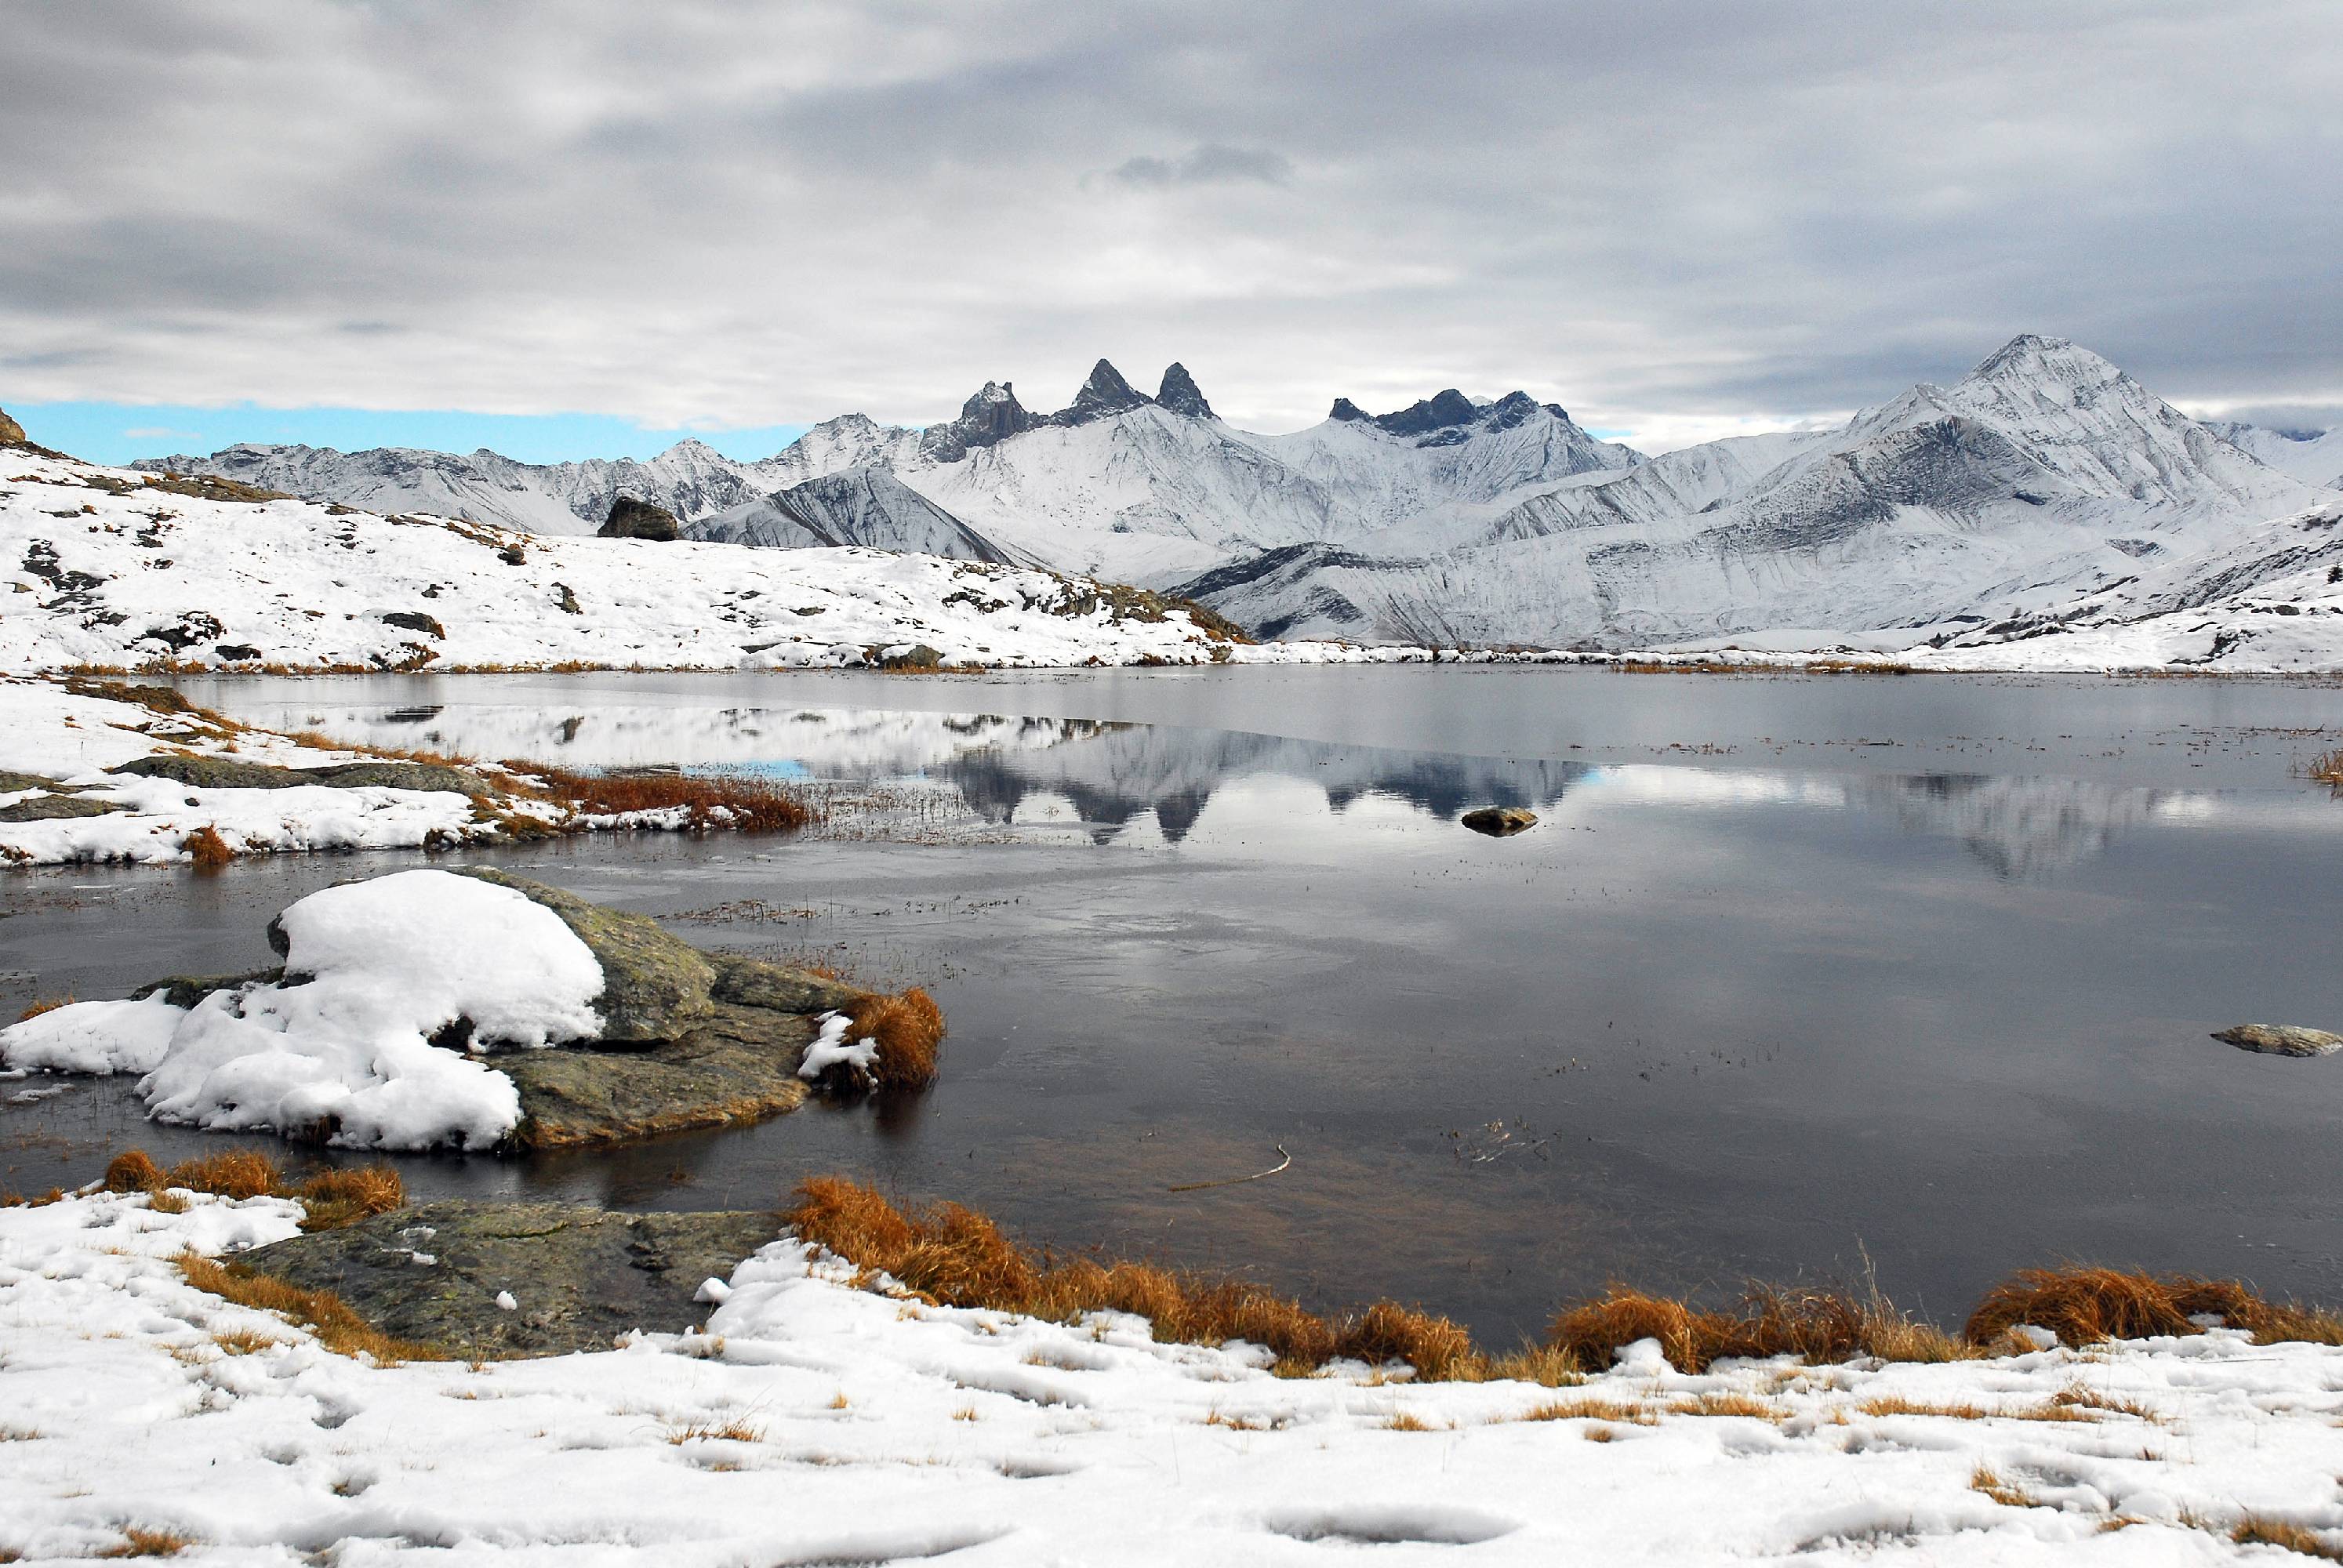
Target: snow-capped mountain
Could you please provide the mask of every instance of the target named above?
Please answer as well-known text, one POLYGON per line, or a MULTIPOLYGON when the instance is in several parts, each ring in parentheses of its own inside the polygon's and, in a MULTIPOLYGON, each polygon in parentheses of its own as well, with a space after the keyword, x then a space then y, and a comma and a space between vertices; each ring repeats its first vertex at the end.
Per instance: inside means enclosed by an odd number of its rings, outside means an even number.
POLYGON ((1903 627, 1917 640, 2061 612, 2157 563, 2180 563, 2232 544, 2241 530, 2317 504, 2330 457, 2343 471, 2343 441, 2192 421, 2097 354, 2058 338, 2014 338, 1952 387, 1916 386, 1835 429, 1738 437, 1648 458, 1584 431, 1563 408, 1520 393, 1479 401, 1452 388, 1382 416, 1339 398, 1320 425, 1282 436, 1242 431, 1221 420, 1192 375, 1173 364, 1150 397, 1101 359, 1065 408, 1037 413, 1007 381, 987 382, 950 420, 917 430, 850 414, 823 422, 774 457, 741 464, 689 441, 650 461, 524 466, 495 456, 256 447, 148 462, 376 509, 437 512, 549 532, 589 531, 620 493, 668 507, 697 538, 783 548, 856 545, 1075 571, 1181 591, 1268 637, 1338 637, 1363 641, 1612 648, 1805 628, 1818 638, 1903 627))
POLYGON ((2309 484, 2343 490, 2343 427, 2324 430, 2278 429, 2237 421, 2208 424, 2217 434, 2268 466, 2309 484))
POLYGON ((591 534, 606 520, 614 498, 626 494, 689 519, 756 500, 787 482, 786 470, 766 473, 762 465, 739 463, 695 440, 687 439, 649 461, 597 459, 554 465, 526 465, 485 449, 465 456, 406 448, 377 448, 354 453, 300 446, 234 446, 206 458, 183 455, 138 461, 131 467, 149 472, 206 474, 293 495, 387 513, 416 512, 549 534, 591 534))
POLYGON ((2011 341, 1952 387, 1920 385, 1825 437, 1768 437, 1691 448, 1606 477, 1534 495, 1460 545, 1405 555, 1341 548, 1267 552, 1202 573, 1179 589, 1266 635, 1613 648, 1782 628, 1835 631, 1986 624, 2061 602, 2137 573, 2142 558, 2193 555, 2255 522, 2311 504, 2320 492, 2268 467, 2165 403, 2102 357, 2065 341, 2027 336, 2011 341))

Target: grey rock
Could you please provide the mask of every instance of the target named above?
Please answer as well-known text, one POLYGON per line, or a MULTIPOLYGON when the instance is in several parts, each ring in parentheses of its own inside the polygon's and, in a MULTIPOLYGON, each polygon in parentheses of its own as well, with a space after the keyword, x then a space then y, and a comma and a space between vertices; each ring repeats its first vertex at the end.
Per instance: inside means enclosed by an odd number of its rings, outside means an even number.
POLYGON ((1476 832, 1497 837, 1509 836, 1524 830, 1535 825, 1539 819, 1534 813, 1519 807, 1488 807, 1464 813, 1459 819, 1462 825, 1476 832))
MULTIPOLYGON (((445 628, 436 618, 419 611, 395 611, 384 613, 380 618, 385 624, 395 628, 415 631, 437 638, 445 638, 445 628)), ((222 656, 226 657, 226 649, 221 649, 222 656)))
POLYGON ((877 661, 880 669, 928 669, 940 666, 944 658, 940 651, 927 644, 917 644, 900 651, 880 655, 877 661))
POLYGON ((736 1263, 780 1233, 777 1214, 742 1211, 629 1213, 565 1203, 446 1201, 396 1211, 337 1230, 311 1233, 243 1253, 236 1262, 309 1289, 332 1291, 383 1332, 469 1358, 528 1357, 609 1348, 616 1337, 633 1330, 672 1332, 703 1324, 713 1308, 693 1299, 705 1278, 728 1276, 736 1263), (497 1304, 498 1292, 509 1292, 517 1305, 510 1312, 497 1304))
MULTIPOLYGON (((204 997, 216 991, 239 990, 247 985, 273 983, 282 980, 286 971, 279 966, 237 974, 216 976, 172 976, 141 987, 133 992, 134 999, 142 1000, 160 993, 170 1005, 191 1010, 204 997)), ((287 950, 281 926, 272 920, 268 933, 273 949, 282 957, 287 950)))
POLYGON ((0 808, 0 825, 56 819, 87 818, 124 811, 129 808, 118 803, 91 799, 71 793, 51 793, 0 808))
POLYGON ((598 537, 672 542, 679 538, 681 530, 678 518, 669 510, 621 494, 614 498, 607 518, 598 530, 598 537))
POLYGON ((1023 407, 1013 392, 1013 384, 989 382, 964 403, 960 417, 949 423, 930 427, 920 437, 921 453, 941 462, 955 462, 966 457, 970 450, 996 444, 1046 422, 1023 407))
POLYGON ((517 891, 556 913, 593 953, 604 972, 606 990, 592 1004, 606 1021, 599 1040, 604 1043, 675 1041, 715 1014, 710 993, 717 973, 706 954, 663 930, 649 917, 607 908, 568 892, 490 868, 460 868, 456 872, 517 891))
POLYGON ((2300 1058, 2325 1056, 2343 1050, 2343 1035, 2309 1028, 2290 1025, 2241 1024, 2215 1032, 2211 1038, 2254 1053, 2300 1058))
POLYGON ((1050 417, 1050 423, 1069 427, 1082 425, 1149 405, 1152 400, 1132 387, 1108 360, 1100 358, 1071 405, 1050 417))
POLYGON ((1155 401, 1168 411, 1192 417, 1213 418, 1213 411, 1188 371, 1176 361, 1165 369, 1155 401))
POLYGON ((115 774, 165 779, 196 788, 280 789, 308 785, 338 788, 383 788, 486 795, 495 793, 494 788, 476 772, 446 765, 387 761, 360 761, 305 769, 289 769, 223 757, 165 753, 136 759, 107 770, 115 774))

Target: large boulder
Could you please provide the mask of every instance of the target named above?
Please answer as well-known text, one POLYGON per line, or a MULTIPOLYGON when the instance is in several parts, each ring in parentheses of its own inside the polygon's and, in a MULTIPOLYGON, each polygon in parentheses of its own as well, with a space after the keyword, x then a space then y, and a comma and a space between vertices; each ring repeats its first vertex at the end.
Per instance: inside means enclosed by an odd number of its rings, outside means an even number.
POLYGON ((395 1211, 344 1228, 311 1233, 240 1254, 238 1265, 340 1296, 371 1324, 392 1336, 469 1358, 538 1356, 610 1348, 614 1339, 632 1330, 673 1332, 702 1324, 713 1307, 695 1298, 706 1278, 728 1278, 736 1263, 779 1234, 780 1221, 772 1213, 738 1211, 628 1213, 565 1203, 446 1201, 395 1211))
POLYGON ((1508 836, 1523 831, 1536 824, 1538 818, 1534 812, 1516 807, 1487 807, 1466 812, 1460 819, 1461 825, 1478 833, 1498 837, 1508 836))
POLYGON ((28 437, 24 427, 0 408, 0 446, 25 444, 28 437))
POLYGON ((2212 1038, 2249 1052, 2300 1058, 2325 1056, 2343 1050, 2343 1035, 2300 1026, 2257 1024, 2242 1024, 2214 1032, 2212 1038))
POLYGON ((598 537, 671 542, 679 538, 680 526, 675 515, 661 508, 622 495, 615 498, 608 518, 598 531, 598 537))

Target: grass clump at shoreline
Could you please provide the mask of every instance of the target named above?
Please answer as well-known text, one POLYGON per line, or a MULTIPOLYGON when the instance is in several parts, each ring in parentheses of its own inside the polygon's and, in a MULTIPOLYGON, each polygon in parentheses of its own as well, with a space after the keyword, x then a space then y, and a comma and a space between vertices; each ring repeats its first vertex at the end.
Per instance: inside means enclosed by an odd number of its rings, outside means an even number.
POLYGON ((1476 1358, 1465 1330, 1450 1321, 1385 1301, 1352 1318, 1332 1321, 1247 1281, 1204 1281, 1143 1262, 1081 1259, 1058 1265, 1021 1250, 988 1218, 955 1202, 906 1211, 871 1187, 838 1176, 804 1182, 783 1219, 804 1240, 820 1244, 870 1274, 887 1273, 910 1292, 943 1305, 988 1308, 1065 1322, 1104 1310, 1147 1317, 1159 1341, 1213 1344, 1237 1338, 1265 1346, 1276 1356, 1281 1372, 1304 1373, 1342 1356, 1381 1362, 1404 1361, 1426 1380, 1456 1377, 1476 1358))
POLYGON ((149 1192, 161 1209, 174 1191, 205 1192, 237 1200, 266 1196, 292 1199, 305 1209, 302 1229, 312 1231, 336 1229, 405 1206, 403 1181, 396 1169, 387 1164, 330 1168, 299 1180, 290 1179, 266 1152, 247 1148, 193 1158, 165 1171, 142 1150, 130 1150, 112 1159, 103 1179, 108 1192, 149 1192))
MULTIPOLYGON (((835 1175, 805 1181, 781 1218, 800 1237, 858 1266, 867 1281, 883 1273, 912 1293, 942 1305, 994 1309, 1066 1322, 1101 1310, 1145 1316, 1159 1341, 1213 1344, 1239 1339, 1269 1348, 1281 1375, 1304 1375, 1337 1359, 1408 1363, 1421 1381, 1514 1379, 1563 1387, 1610 1368, 1624 1347, 1653 1339, 1676 1371, 1700 1374, 1720 1361, 1791 1356, 1815 1365, 1866 1359, 1885 1362, 1939 1362, 2028 1353, 2036 1344, 2012 1331, 2030 1324, 2071 1347, 2107 1340, 2198 1333, 2212 1323, 2249 1332, 2257 1341, 2343 1344, 2343 1313, 2272 1302, 2243 1283, 2082 1266, 2024 1271, 1988 1294, 1957 1336, 1907 1314, 1872 1286, 1860 1293, 1813 1287, 1754 1285, 1733 1311, 1697 1307, 1684 1300, 1615 1286, 1559 1312, 1543 1342, 1505 1355, 1486 1352, 1453 1321, 1387 1301, 1350 1315, 1324 1316, 1247 1281, 1207 1279, 1144 1262, 1083 1258, 1059 1264, 1020 1249, 991 1219, 951 1201, 921 1210, 900 1206, 871 1186, 835 1175)), ((2088 1412, 2060 1410, 2055 1419, 2091 1419, 2088 1412)))
POLYGON ((923 988, 913 987, 895 995, 876 994, 866 996, 848 1009, 850 1037, 876 1040, 877 1055, 870 1068, 871 1087, 881 1091, 923 1090, 932 1085, 938 1077, 937 1052, 947 1029, 939 1006, 923 988))
POLYGON ((501 764, 502 769, 531 789, 585 816, 609 816, 683 809, 690 830, 725 829, 748 833, 795 831, 815 820, 817 813, 800 794, 765 779, 729 774, 703 775, 660 771, 597 774, 580 773, 517 759, 501 764))

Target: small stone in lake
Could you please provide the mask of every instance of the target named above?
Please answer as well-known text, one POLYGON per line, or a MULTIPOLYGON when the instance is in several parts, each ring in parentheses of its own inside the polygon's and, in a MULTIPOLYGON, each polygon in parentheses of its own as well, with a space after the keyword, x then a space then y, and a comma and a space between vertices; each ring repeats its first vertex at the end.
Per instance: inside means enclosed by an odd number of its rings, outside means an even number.
POLYGON ((1515 807, 1488 807, 1467 812, 1460 819, 1462 825, 1472 830, 1491 836, 1507 836, 1525 830, 1538 821, 1537 816, 1525 809, 1515 807))
POLYGON ((2343 1050, 2343 1035, 2318 1030, 2289 1025, 2241 1024, 2213 1033, 2212 1038, 2251 1052, 2292 1057, 2318 1057, 2343 1050))

